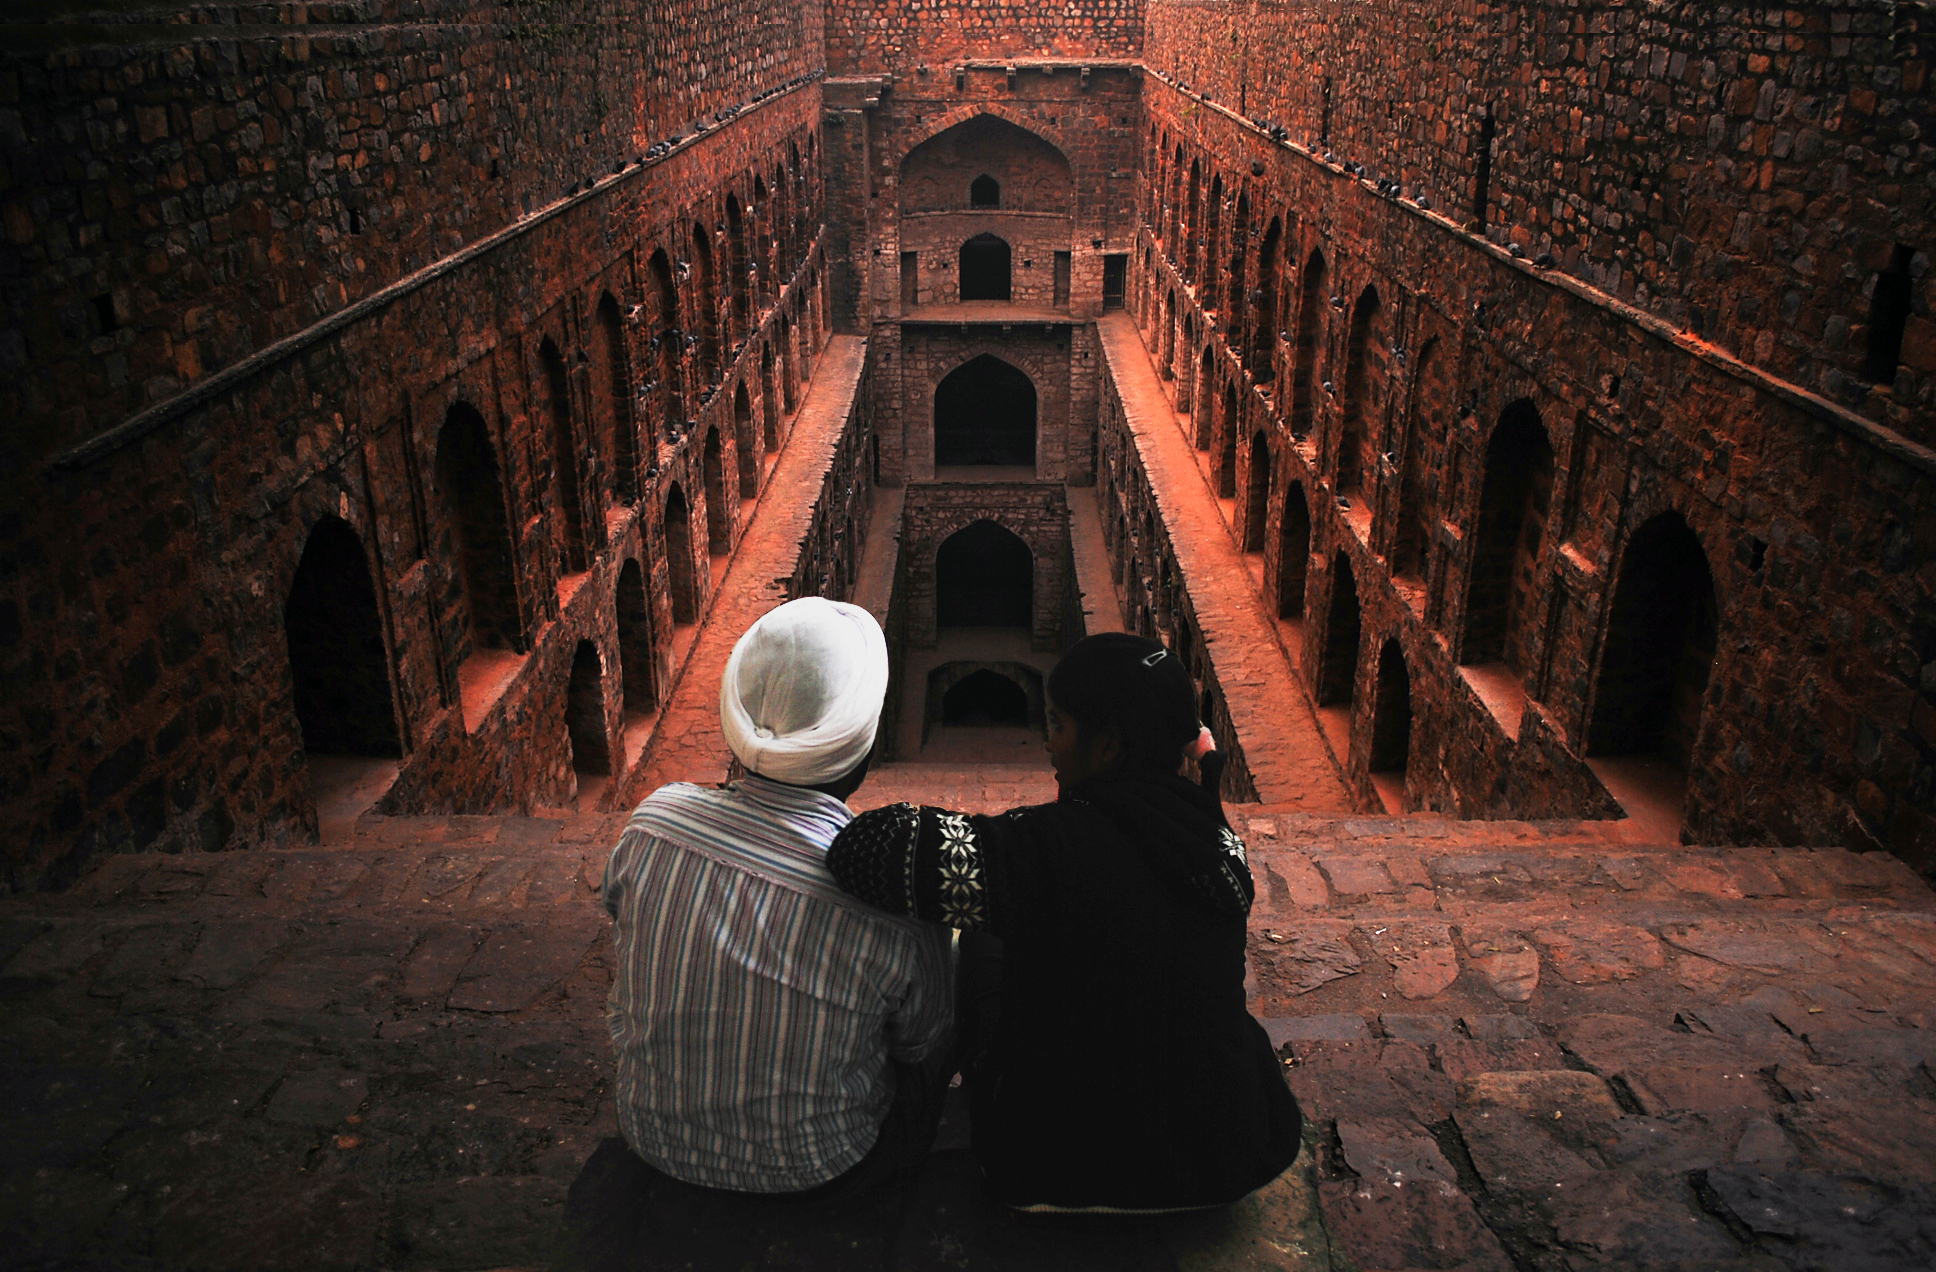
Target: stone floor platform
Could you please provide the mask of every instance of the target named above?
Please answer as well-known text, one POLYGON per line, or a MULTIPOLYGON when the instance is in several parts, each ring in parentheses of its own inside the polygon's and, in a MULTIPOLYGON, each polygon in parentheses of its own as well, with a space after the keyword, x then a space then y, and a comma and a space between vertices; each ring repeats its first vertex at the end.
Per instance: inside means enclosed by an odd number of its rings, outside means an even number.
MULTIPOLYGON (((1250 935, 1252 1009, 1275 1037, 1311 1121, 1310 1152, 1271 1189, 1214 1221, 1078 1235, 1026 1229, 980 1203, 956 1130, 909 1201, 840 1262, 796 1262, 778 1246, 734 1267, 1342 1269, 1928 1268, 1936 1247, 1936 895, 1891 857, 1832 851, 1684 848, 1627 843, 1615 823, 1527 824, 1324 818, 1252 805, 1231 810, 1250 843, 1259 892, 1250 935)), ((611 976, 609 931, 596 890, 621 815, 575 818, 361 818, 340 846, 295 851, 112 858, 68 893, 0 901, 0 1087, 7 1104, 0 1154, 0 1249, 23 1268, 480 1269, 553 1266, 565 1190, 600 1140, 614 1131, 603 1004, 611 976)), ((931 802, 955 796, 908 780, 905 789, 931 802)))

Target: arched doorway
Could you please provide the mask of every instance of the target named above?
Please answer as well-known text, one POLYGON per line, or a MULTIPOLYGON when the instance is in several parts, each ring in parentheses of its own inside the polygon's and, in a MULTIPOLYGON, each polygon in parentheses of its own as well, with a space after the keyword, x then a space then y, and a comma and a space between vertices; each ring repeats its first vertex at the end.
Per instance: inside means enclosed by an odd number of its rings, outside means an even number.
POLYGON ((1313 413, 1313 386, 1316 382, 1315 365, 1320 345, 1319 329, 1326 268, 1326 262, 1321 252, 1314 250, 1307 260, 1299 293, 1297 322, 1293 349, 1292 384, 1290 423, 1294 437, 1303 438, 1310 432, 1313 413))
POLYGON ((753 286, 744 219, 737 196, 729 194, 726 201, 726 220, 728 233, 730 272, 725 290, 730 297, 731 327, 732 340, 736 344, 749 333, 751 314, 751 290, 753 286))
POLYGON ((1217 487, 1219 498, 1235 498, 1236 492, 1238 436, 1241 428, 1241 411, 1235 383, 1227 383, 1224 390, 1219 435, 1220 440, 1217 487))
POLYGON ((1356 493, 1363 488, 1365 471, 1370 467, 1369 424, 1366 417, 1374 382, 1383 383, 1384 353, 1380 300, 1375 287, 1365 288, 1355 305, 1347 344, 1342 422, 1336 465, 1336 486, 1340 493, 1356 493))
POLYGON ((736 462, 740 496, 743 501, 758 495, 760 477, 758 439, 754 423, 750 397, 743 379, 736 385, 734 397, 734 429, 736 445, 736 462))
POLYGON ((1244 519, 1244 551, 1260 553, 1264 550, 1272 462, 1267 434, 1262 428, 1253 435, 1249 457, 1247 492, 1244 519))
POLYGON ((464 625, 473 648, 492 648, 523 652, 523 631, 519 617, 511 541, 498 463, 482 416, 468 403, 456 402, 449 409, 439 435, 435 463, 439 503, 450 542, 445 558, 455 562, 465 612, 464 625))
POLYGON ((1472 556, 1460 662, 1469 665, 1503 661, 1522 681, 1528 676, 1536 624, 1535 613, 1541 590, 1535 567, 1542 544, 1553 476, 1554 455, 1538 413, 1530 401, 1521 399, 1506 408, 1488 446, 1472 556))
POLYGON ((1355 698, 1358 652, 1361 635, 1361 615, 1353 570, 1346 555, 1340 551, 1334 559, 1331 593, 1317 696, 1319 705, 1350 704, 1355 698))
POLYGON ((379 608, 363 546, 354 529, 337 517, 324 517, 313 528, 294 575, 284 607, 284 628, 293 684, 293 700, 305 754, 392 757, 401 754, 379 608))
POLYGON ((1374 773, 1404 773, 1409 763, 1412 716, 1408 670, 1401 647, 1396 639, 1386 641, 1381 651, 1378 665, 1369 768, 1374 773))
POLYGON ((1277 341, 1277 296, 1282 223, 1274 216, 1267 227, 1259 253, 1256 286, 1252 293, 1252 338, 1247 348, 1249 369, 1257 383, 1270 383, 1274 378, 1274 352, 1277 341))
POLYGON ((731 527, 726 500, 727 494, 724 474, 723 449, 718 427, 708 427, 702 451, 703 474, 709 554, 722 556, 731 548, 731 527))
POLYGON ((663 248, 653 251, 648 264, 648 274, 657 309, 657 329, 651 338, 651 347, 657 351, 659 366, 659 390, 662 404, 662 423, 669 437, 684 421, 681 391, 682 335, 679 329, 678 300, 667 255, 663 248))
POLYGON ((674 624, 690 624, 696 621, 698 600, 696 586, 689 504, 680 486, 675 481, 668 489, 663 510, 662 531, 666 549, 674 624))
POLYGON ((540 343, 539 358, 549 418, 553 471, 552 497, 559 514, 561 573, 578 574, 590 568, 577 455, 571 421, 569 386, 563 358, 554 342, 548 336, 540 343))
POLYGON ((718 324, 718 299, 710 232, 703 223, 695 223, 692 228, 693 254, 693 272, 698 298, 698 335, 703 384, 710 386, 718 383, 721 377, 721 357, 718 324))
POLYGON ((1012 679, 987 669, 972 672, 956 683, 943 694, 941 716, 944 726, 1024 726, 1028 725, 1028 698, 1023 688, 1012 679))
POLYGON ((775 384, 774 356, 771 341, 766 341, 762 346, 760 364, 761 410, 765 451, 770 455, 777 453, 780 445, 779 429, 780 413, 775 384))
POLYGON ((1310 551, 1311 523, 1307 500, 1301 483, 1293 481, 1287 483, 1280 530, 1280 548, 1277 591, 1279 618, 1300 619, 1305 613, 1305 595, 1310 551))
POLYGON ((936 466, 993 465, 1033 467, 1036 458, 1037 396, 1033 382, 1022 370, 999 358, 984 354, 972 359, 945 376, 936 389, 934 403, 935 437, 936 466))
POLYGON ((611 494, 619 501, 630 505, 636 501, 638 490, 638 461, 637 428, 632 408, 632 397, 623 323, 617 301, 608 291, 601 295, 596 311, 595 336, 599 366, 594 379, 611 439, 612 471, 611 494))
POLYGON ((656 651, 653 636, 650 596, 641 566, 636 559, 628 559, 621 568, 614 600, 621 684, 621 719, 628 722, 656 709, 656 651))
POLYGON ((936 624, 941 627, 1031 627, 1033 619, 1033 554, 1022 539, 996 522, 981 520, 955 533, 940 545, 936 555, 936 624))
POLYGON ((983 233, 966 241, 959 251, 959 288, 961 301, 985 300, 1006 301, 1011 300, 1011 249, 1007 242, 996 235, 983 233))
POLYGON ((1690 766, 1718 639, 1718 606, 1708 558, 1699 540, 1678 512, 1664 512, 1637 529, 1623 552, 1601 659, 1587 741, 1589 755, 1645 755, 1659 758, 1684 774, 1690 766))
POLYGON ((1215 419, 1209 404, 1215 400, 1215 375, 1214 346, 1206 344, 1201 354, 1193 399, 1199 406, 1193 417, 1194 444, 1198 450, 1208 450, 1214 441, 1215 419))
POLYGON ((565 720, 574 770, 583 774, 610 775, 611 767, 604 698, 602 661, 595 645, 587 640, 580 640, 574 652, 566 693, 565 720))

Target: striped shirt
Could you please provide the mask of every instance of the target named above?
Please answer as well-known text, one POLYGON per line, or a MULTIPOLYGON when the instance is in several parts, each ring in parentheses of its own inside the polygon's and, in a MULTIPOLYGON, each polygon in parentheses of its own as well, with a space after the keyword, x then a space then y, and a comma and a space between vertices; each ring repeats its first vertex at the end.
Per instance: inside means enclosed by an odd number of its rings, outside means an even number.
POLYGON ((602 896, 615 922, 616 976, 607 1011, 616 1054, 616 1104, 620 1129, 635 1152, 669 1175, 700 1186, 763 1193, 802 1191, 832 1179, 859 1162, 872 1147, 894 1096, 889 1060, 916 1062, 944 1042, 953 1016, 947 930, 887 915, 841 892, 824 865, 825 849, 853 814, 830 795, 750 776, 726 790, 671 783, 638 805, 607 865, 602 896))

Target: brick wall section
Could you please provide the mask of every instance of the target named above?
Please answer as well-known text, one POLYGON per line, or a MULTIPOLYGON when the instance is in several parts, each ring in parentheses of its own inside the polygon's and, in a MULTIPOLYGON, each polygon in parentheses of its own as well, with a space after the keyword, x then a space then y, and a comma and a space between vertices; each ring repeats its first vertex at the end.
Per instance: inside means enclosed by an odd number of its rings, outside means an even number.
POLYGON ((1363 166, 1371 178, 1395 180, 1463 223, 1473 217, 1485 115, 1490 110, 1494 141, 1484 233, 1498 244, 1518 243, 1528 260, 1550 252, 1557 267, 1781 376, 1928 442, 1936 438, 1936 327, 1930 312, 1930 20, 1920 9, 1868 0, 1848 4, 1635 6, 1618 3, 1417 4, 1372 0, 1317 6, 1298 0, 1149 0, 1144 63, 1239 114, 1282 126, 1291 141, 1363 166), (1900 370, 1873 383, 1862 371, 1873 290, 1900 243, 1915 252, 1916 302, 1900 370))
MULTIPOLYGON (((1305 574, 1302 669, 1311 684, 1322 665, 1334 562, 1342 551, 1355 577, 1365 635, 1355 700, 1369 709, 1378 648, 1394 637, 1405 651, 1417 724, 1408 779, 1413 805, 1470 816, 1572 816, 1609 807, 1581 762, 1623 554, 1635 531, 1657 514, 1679 515, 1699 538, 1716 591, 1720 635, 1692 765, 1684 832, 1701 842, 1886 844, 1927 869, 1936 859, 1936 695, 1930 674, 1932 581, 1920 566, 1936 543, 1930 499, 1936 454, 1726 357, 1593 289, 1511 257, 1437 216, 1380 196, 1373 184, 1274 144, 1250 125, 1153 81, 1146 102, 1167 159, 1143 193, 1150 232, 1134 259, 1133 303, 1151 349, 1180 373, 1169 389, 1181 404, 1207 352, 1214 398, 1233 385, 1239 408, 1234 428, 1219 408, 1202 444, 1234 450, 1235 489, 1249 488, 1249 438, 1262 429, 1273 463, 1263 536, 1273 603, 1288 579, 1305 574), (1528 618, 1517 638, 1522 674, 1461 670, 1468 596, 1489 443, 1502 418, 1530 406, 1554 452, 1550 507, 1534 524, 1528 618), (1244 303, 1210 315, 1182 274, 1194 239, 1168 192, 1178 148, 1246 204, 1249 229, 1241 259, 1244 303), (1387 382, 1365 397, 1366 469, 1344 505, 1337 484, 1353 311, 1368 286, 1382 299, 1387 382), (1286 570, 1281 538, 1291 484, 1303 489, 1314 525, 1304 571, 1286 570), (1271 224, 1278 225, 1277 270, 1267 287, 1257 287, 1271 224)), ((1362 779, 1371 723, 1361 711, 1351 726, 1352 781, 1362 779)), ((1208 270, 1198 233, 1195 277, 1208 270)))
MULTIPOLYGON (((282 605, 311 530, 324 516, 345 520, 362 541, 377 592, 404 760, 387 811, 521 810, 569 798, 575 785, 563 712, 571 659, 581 640, 598 649, 610 752, 618 755, 620 721, 655 705, 636 701, 641 656, 663 695, 675 636, 662 508, 675 483, 688 501, 698 602, 707 602, 705 437, 719 430, 725 478, 713 491, 730 536, 740 532, 734 387, 747 384, 758 446, 769 418, 781 443, 825 332, 815 86, 779 92, 784 65, 761 51, 773 30, 751 23, 737 83, 705 90, 735 116, 616 176, 602 157, 570 186, 531 178, 517 189, 546 205, 511 226, 447 194, 471 178, 436 168, 450 138, 398 171, 399 222, 462 219, 463 233, 426 234, 376 268, 360 305, 346 291, 286 321, 324 316, 292 346, 264 348, 289 325, 224 286, 284 292, 274 255, 329 282, 320 205, 283 239, 275 224, 220 242, 207 204, 183 225, 136 200, 101 232, 95 275, 86 273, 82 229, 143 173, 206 200, 234 195, 244 129, 220 111, 199 161, 174 105, 308 77, 325 50, 345 74, 344 116, 433 76, 425 49, 451 37, 443 27, 68 51, 16 53, 4 68, 25 109, 7 119, 41 160, 14 164, 6 197, 42 210, 8 250, 40 290, 8 292, 14 347, 35 354, 34 374, 6 378, 17 418, 0 526, 7 581, 0 622, 7 692, 0 695, 0 829, 11 886, 57 885, 104 851, 281 845, 313 836, 316 824, 281 625, 282 605), (511 581, 507 650, 472 649, 436 474, 439 431, 458 402, 478 411, 497 471, 511 581), (146 399, 140 351, 200 311, 248 319, 220 358, 202 359, 200 385, 114 431, 146 399), (156 313, 113 301, 122 329, 82 341, 40 321, 147 259, 156 313), (728 261, 727 197, 741 205, 759 272, 740 311, 719 279, 708 298, 690 268, 699 226, 728 261), (641 565, 648 632, 632 649, 634 701, 622 703, 615 587, 628 560, 641 565), (566 490, 541 348, 559 349, 576 490, 566 490), (143 143, 132 122, 83 129, 80 116, 150 99, 170 130, 143 143), (579 502, 590 568, 572 577, 560 527, 567 496, 579 502), (660 304, 650 262, 664 252, 672 317, 660 304), (715 360, 682 338, 709 325, 720 333, 715 360), (777 383, 769 399, 759 369, 770 351, 777 383), (129 393, 106 382, 126 361, 129 393), (62 453, 104 429, 107 443, 62 453)), ((593 66, 606 53, 541 40, 515 57, 593 66)), ((526 130, 514 139, 529 158, 599 153, 526 130)), ((280 174, 336 153, 302 132, 280 174)), ((497 46, 471 43, 437 63, 448 76, 497 46)), ((631 127, 671 132, 634 98, 631 127)), ((588 105, 562 78, 554 100, 588 105)))
POLYGON ((904 72, 924 63, 940 74, 947 60, 1058 57, 1135 58, 1141 45, 1145 0, 1084 0, 1052 5, 1025 0, 831 0, 825 6, 827 66, 831 74, 873 73, 886 68, 904 72))

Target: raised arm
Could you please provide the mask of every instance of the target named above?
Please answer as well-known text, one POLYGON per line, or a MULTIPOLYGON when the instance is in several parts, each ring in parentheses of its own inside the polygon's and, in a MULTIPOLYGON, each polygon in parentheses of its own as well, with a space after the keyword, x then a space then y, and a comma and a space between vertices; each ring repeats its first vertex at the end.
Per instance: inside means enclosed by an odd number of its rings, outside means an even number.
POLYGON ((988 929, 999 933, 1002 923, 991 900, 987 821, 939 809, 901 803, 862 813, 841 831, 827 853, 827 865, 842 889, 882 910, 966 930, 988 929))

